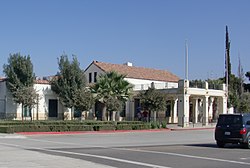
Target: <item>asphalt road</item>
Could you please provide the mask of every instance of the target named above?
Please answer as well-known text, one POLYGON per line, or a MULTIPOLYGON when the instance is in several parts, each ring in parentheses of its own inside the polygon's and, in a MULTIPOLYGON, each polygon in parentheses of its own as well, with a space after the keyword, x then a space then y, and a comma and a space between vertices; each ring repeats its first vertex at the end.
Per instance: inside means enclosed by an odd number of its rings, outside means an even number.
POLYGON ((26 168, 29 163, 34 163, 29 167, 96 167, 140 168, 146 168, 150 167, 155 168, 205 168, 222 167, 233 168, 250 167, 250 150, 244 149, 237 145, 229 145, 222 149, 216 147, 214 139, 213 130, 192 130, 188 131, 172 131, 150 132, 109 133, 89 134, 65 135, 49 135, 21 136, 19 135, 7 137, 0 137, 0 167, 20 167, 22 163, 26 163, 26 168), (17 154, 17 150, 21 155, 13 157, 13 153, 17 154), (16 162, 20 156, 20 162, 16 162), (8 161, 5 163, 4 159, 8 161), (24 156, 30 156, 28 158, 24 156), (25 154, 30 153, 29 155, 25 154))

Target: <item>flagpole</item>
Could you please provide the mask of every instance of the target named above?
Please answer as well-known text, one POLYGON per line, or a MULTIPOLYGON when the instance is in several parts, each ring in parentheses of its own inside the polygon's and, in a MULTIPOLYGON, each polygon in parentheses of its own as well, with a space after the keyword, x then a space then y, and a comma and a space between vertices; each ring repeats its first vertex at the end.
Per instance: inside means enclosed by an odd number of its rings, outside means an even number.
POLYGON ((188 80, 188 47, 187 40, 185 40, 185 79, 188 80))

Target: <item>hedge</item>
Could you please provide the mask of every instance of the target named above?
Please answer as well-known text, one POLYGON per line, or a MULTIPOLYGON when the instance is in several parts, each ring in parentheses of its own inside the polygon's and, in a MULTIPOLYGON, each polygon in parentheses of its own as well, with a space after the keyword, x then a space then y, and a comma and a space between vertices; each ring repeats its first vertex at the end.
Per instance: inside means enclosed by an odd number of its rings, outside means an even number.
POLYGON ((119 122, 111 121, 59 121, 54 121, 56 120, 50 121, 45 120, 43 121, 0 121, 0 133, 4 133, 25 132, 55 132, 76 131, 91 131, 112 130, 135 130, 150 129, 151 127, 150 123, 147 123, 139 121, 117 121, 119 122))

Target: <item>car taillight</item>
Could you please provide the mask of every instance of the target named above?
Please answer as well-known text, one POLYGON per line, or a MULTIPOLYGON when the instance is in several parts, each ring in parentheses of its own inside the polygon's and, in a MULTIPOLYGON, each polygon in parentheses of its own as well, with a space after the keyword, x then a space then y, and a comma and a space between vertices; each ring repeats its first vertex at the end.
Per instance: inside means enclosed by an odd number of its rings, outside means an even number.
POLYGON ((243 135, 241 134, 246 134, 247 130, 246 132, 246 128, 244 128, 240 130, 240 134, 243 135))

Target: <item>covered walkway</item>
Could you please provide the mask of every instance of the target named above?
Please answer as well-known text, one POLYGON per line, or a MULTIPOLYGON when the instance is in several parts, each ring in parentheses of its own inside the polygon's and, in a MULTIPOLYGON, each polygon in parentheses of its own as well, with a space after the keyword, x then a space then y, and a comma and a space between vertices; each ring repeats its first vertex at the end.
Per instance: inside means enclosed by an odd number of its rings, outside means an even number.
POLYGON ((178 88, 172 89, 168 89, 162 90, 172 102, 173 106, 171 108, 171 113, 170 122, 175 123, 177 122, 179 126, 184 127, 189 127, 190 122, 194 124, 201 122, 205 127, 211 122, 217 119, 218 115, 227 112, 227 104, 226 89, 225 84, 222 85, 220 90, 211 89, 210 90, 206 81, 204 88, 195 88, 189 87, 189 80, 180 80, 178 84, 178 88))
MULTIPOLYGON (((178 88, 157 89, 166 94, 167 111, 161 113, 163 117, 158 116, 160 119, 165 118, 168 123, 175 123, 179 125, 177 126, 184 127, 189 127, 194 124, 200 123, 204 126, 208 126, 212 122, 217 120, 219 114, 226 113, 227 111, 227 105, 226 88, 225 84, 221 85, 219 89, 209 89, 207 81, 202 88, 192 87, 189 86, 189 80, 180 80, 178 83, 178 88)), ((135 98, 131 101, 127 102, 126 107, 126 118, 129 120, 133 120, 136 116, 136 109, 141 105, 138 99, 135 98)))

